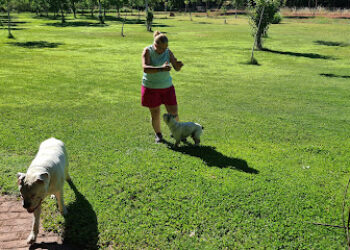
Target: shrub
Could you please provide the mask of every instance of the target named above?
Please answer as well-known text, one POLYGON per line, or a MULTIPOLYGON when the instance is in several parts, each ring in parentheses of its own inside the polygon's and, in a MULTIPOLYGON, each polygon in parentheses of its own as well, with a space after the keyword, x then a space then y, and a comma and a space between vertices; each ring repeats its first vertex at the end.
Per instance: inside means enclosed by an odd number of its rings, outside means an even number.
POLYGON ((280 13, 278 12, 276 13, 275 13, 272 20, 272 24, 278 24, 282 21, 282 17, 280 13))

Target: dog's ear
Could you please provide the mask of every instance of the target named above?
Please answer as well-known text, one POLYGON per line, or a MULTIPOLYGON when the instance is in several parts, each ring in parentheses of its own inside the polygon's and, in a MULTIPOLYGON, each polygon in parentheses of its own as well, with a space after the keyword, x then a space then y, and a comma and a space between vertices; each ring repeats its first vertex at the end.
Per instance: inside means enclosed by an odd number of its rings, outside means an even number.
POLYGON ((18 185, 22 185, 25 177, 25 174, 23 173, 17 173, 16 177, 17 175, 17 183, 18 185))
POLYGON ((50 177, 49 173, 44 173, 42 174, 41 174, 37 177, 36 182, 40 182, 44 183, 48 182, 50 177))

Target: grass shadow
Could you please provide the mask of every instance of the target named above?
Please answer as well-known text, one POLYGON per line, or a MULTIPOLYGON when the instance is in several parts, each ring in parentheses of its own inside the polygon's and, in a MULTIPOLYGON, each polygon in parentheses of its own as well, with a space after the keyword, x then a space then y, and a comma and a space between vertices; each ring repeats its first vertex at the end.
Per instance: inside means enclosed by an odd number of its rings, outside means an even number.
POLYGON ((331 56, 327 56, 314 53, 300 53, 296 52, 280 51, 273 50, 265 48, 264 48, 260 51, 262 51, 279 54, 286 55, 294 56, 299 57, 305 57, 315 59, 324 59, 335 60, 335 58, 331 56))
POLYGON ((262 65, 256 60, 256 59, 252 61, 250 60, 249 60, 245 62, 241 62, 238 64, 245 65, 260 66, 262 65))
MULTIPOLYGON (((9 23, 10 23, 10 26, 17 26, 19 24, 25 24, 29 22, 23 21, 12 21, 12 19, 9 23)), ((8 21, 9 20, 2 20, 2 23, 6 25, 8 25, 8 21)))
POLYGON ((163 142, 168 145, 168 148, 176 152, 200 158, 206 165, 210 167, 229 168, 253 174, 257 174, 260 172, 257 170, 249 167, 246 161, 238 158, 235 158, 224 155, 216 150, 216 148, 211 146, 195 146, 188 143, 186 146, 176 147, 169 142, 165 141, 163 142))
POLYGON ((328 41, 318 40, 313 42, 316 43, 314 44, 329 46, 334 46, 345 47, 349 45, 349 44, 341 42, 334 42, 328 41))
POLYGON ((350 75, 341 75, 329 74, 323 73, 319 75, 322 76, 335 78, 339 78, 350 79, 350 75))
POLYGON ((31 49, 36 48, 56 48, 60 45, 62 45, 62 43, 52 43, 45 41, 32 41, 28 42, 20 42, 8 43, 15 46, 27 48, 31 49))
POLYGON ((92 22, 72 21, 74 22, 67 22, 63 23, 59 22, 53 23, 46 23, 45 25, 49 26, 58 27, 101 27, 110 26, 107 24, 103 24, 92 22))
POLYGON ((79 249, 98 249, 97 245, 99 238, 98 223, 96 214, 88 200, 78 191, 73 182, 68 182, 75 194, 75 201, 67 206, 68 213, 65 217, 63 239, 63 244, 72 244, 79 247, 79 249))

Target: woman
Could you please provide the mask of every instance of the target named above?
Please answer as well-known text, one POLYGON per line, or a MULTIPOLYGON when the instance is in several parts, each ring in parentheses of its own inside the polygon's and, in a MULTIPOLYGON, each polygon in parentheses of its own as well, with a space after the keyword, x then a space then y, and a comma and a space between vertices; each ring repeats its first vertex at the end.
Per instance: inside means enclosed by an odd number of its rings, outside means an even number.
POLYGON ((175 89, 172 83, 172 79, 169 72, 172 68, 169 63, 171 63, 173 67, 176 71, 180 71, 183 65, 183 62, 177 60, 172 52, 168 48, 168 39, 165 34, 155 31, 154 34, 154 43, 144 49, 142 56, 142 64, 144 73, 143 75, 141 91, 141 100, 142 106, 148 107, 150 111, 152 119, 152 124, 155 134, 155 139, 156 143, 162 142, 163 138, 160 125, 160 105, 164 104, 166 108, 167 112, 175 116, 177 121, 179 120, 178 115, 178 109, 175 91, 175 89))

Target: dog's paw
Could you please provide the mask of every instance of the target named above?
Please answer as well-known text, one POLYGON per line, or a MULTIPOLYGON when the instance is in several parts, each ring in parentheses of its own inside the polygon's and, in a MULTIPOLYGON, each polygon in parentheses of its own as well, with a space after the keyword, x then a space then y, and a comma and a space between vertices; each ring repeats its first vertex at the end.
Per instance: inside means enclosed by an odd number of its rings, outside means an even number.
POLYGON ((27 239, 27 244, 31 245, 35 243, 37 235, 36 237, 35 233, 31 232, 28 238, 27 239))

